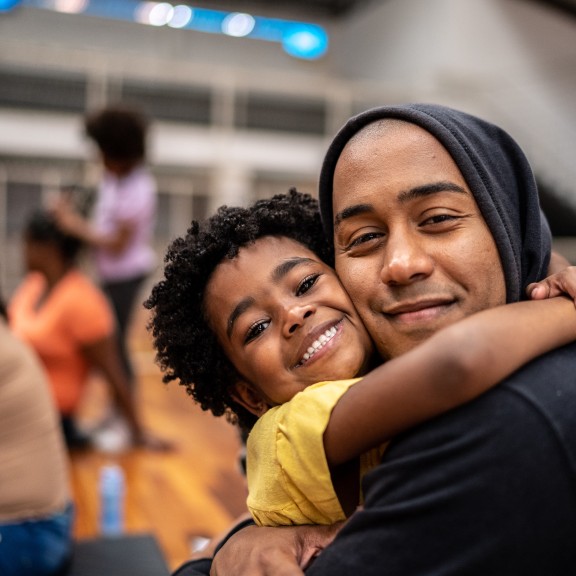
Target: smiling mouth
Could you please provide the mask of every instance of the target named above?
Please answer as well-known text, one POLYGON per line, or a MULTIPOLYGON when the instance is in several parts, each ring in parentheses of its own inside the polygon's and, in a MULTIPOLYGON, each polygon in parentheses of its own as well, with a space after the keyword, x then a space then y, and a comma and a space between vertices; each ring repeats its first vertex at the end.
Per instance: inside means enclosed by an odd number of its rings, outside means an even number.
POLYGON ((414 323, 430 321, 444 314, 454 306, 455 302, 452 300, 441 300, 424 301, 406 305, 402 305, 383 313, 391 320, 406 323, 414 323))
POLYGON ((337 334, 338 330, 336 326, 333 326, 320 335, 311 345, 304 354, 299 364, 300 366, 308 361, 331 340, 337 334))

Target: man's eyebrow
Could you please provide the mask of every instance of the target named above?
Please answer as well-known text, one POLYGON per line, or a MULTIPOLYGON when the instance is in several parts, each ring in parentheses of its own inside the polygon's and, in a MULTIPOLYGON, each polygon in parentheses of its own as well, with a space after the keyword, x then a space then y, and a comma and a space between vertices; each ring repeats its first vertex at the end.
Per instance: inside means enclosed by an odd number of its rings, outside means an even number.
POLYGON ((230 339, 234 325, 239 316, 246 312, 249 308, 255 304, 255 300, 251 297, 247 297, 240 301, 234 308, 229 316, 227 323, 227 330, 226 332, 229 339, 230 339))
MULTIPOLYGON (((405 203, 415 199, 442 192, 454 192, 464 194, 470 194, 467 190, 461 186, 452 182, 446 181, 442 181, 415 187, 401 192, 397 198, 400 203, 405 203)), ((347 207, 335 215, 334 222, 334 227, 336 230, 344 220, 360 215, 373 212, 374 208, 372 204, 359 204, 347 207)))
POLYGON ((373 206, 370 204, 359 204, 347 207, 335 215, 334 222, 334 229, 338 228, 341 223, 345 220, 353 217, 359 215, 374 211, 373 210, 373 206))
MULTIPOLYGON (((271 277, 274 282, 278 282, 283 278, 294 268, 303 264, 316 262, 312 259, 303 257, 294 257, 283 261, 271 272, 271 277)), ((229 316, 227 323, 227 335, 230 339, 236 320, 256 303, 254 298, 248 297, 240 301, 234 308, 229 316)))
POLYGON ((409 189, 402 192, 398 195, 398 202, 403 203, 419 198, 442 192, 454 192, 464 194, 468 194, 466 189, 459 185, 449 181, 442 181, 438 182, 427 184, 409 189))

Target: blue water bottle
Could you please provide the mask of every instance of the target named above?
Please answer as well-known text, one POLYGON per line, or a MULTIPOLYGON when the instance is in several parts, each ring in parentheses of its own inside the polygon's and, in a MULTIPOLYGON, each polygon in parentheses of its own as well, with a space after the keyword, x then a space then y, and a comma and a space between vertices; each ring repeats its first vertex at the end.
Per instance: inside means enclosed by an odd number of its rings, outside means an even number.
POLYGON ((100 531, 103 536, 116 536, 121 534, 124 529, 124 503, 125 483, 123 469, 117 465, 104 465, 100 471, 100 531))

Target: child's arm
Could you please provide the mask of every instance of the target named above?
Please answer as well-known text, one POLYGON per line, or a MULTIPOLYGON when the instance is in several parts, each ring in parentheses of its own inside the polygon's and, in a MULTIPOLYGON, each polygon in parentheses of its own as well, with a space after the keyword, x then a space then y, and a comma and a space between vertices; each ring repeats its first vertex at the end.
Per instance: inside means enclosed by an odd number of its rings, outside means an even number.
POLYGON ((324 444, 327 460, 331 467, 356 457, 399 433, 475 398, 537 356, 576 339, 576 314, 573 303, 564 297, 549 300, 515 303, 480 312, 442 330, 411 351, 384 364, 371 372, 344 394, 334 408, 324 435, 324 444))

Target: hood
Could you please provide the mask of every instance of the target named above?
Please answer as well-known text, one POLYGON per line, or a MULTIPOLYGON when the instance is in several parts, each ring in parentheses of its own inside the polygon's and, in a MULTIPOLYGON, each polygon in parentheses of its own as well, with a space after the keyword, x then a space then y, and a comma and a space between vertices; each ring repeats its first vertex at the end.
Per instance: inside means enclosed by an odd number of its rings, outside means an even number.
POLYGON ((527 158, 516 142, 501 128, 468 114, 439 105, 423 104, 404 105, 373 108, 351 118, 335 136, 326 154, 321 171, 319 187, 320 208, 325 232, 331 242, 333 238, 332 192, 334 171, 340 154, 351 137, 372 122, 387 118, 400 119, 417 125, 434 135, 450 153, 466 181, 495 240, 504 270, 508 303, 524 299, 527 284, 542 279, 547 273, 551 248, 551 233, 547 222, 540 208, 536 182, 527 158))

